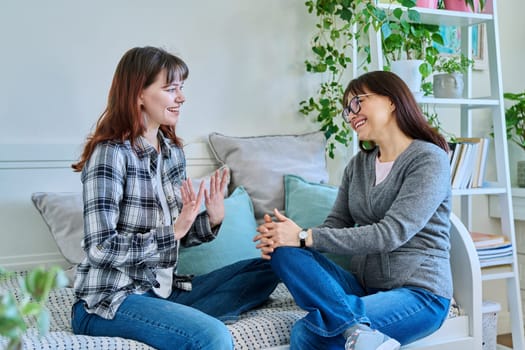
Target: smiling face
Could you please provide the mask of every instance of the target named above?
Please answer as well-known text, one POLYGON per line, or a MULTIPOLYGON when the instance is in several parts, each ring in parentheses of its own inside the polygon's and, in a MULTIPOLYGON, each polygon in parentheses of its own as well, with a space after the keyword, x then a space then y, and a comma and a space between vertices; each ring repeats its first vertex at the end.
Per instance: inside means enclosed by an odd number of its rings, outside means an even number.
POLYGON ((357 113, 350 112, 348 118, 351 126, 356 132, 360 141, 379 141, 385 133, 390 133, 392 127, 397 127, 394 114, 394 106, 388 97, 366 91, 365 93, 354 96, 348 95, 348 103, 350 103, 351 99, 357 97, 353 104, 356 105, 357 99, 360 106, 357 110, 357 113))
POLYGON ((166 84, 167 77, 167 73, 164 68, 157 76, 154 82, 144 89, 138 98, 138 102, 141 107, 147 125, 147 129, 155 129, 162 125, 175 126, 179 118, 180 109, 185 100, 184 94, 182 92, 184 81, 174 81, 166 84))

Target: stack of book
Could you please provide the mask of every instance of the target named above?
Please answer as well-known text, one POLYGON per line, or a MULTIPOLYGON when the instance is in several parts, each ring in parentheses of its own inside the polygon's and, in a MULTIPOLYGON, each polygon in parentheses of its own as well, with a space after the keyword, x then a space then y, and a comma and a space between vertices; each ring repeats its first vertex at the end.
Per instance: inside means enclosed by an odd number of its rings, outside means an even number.
POLYGON ((483 186, 489 143, 489 138, 483 137, 478 138, 457 138, 455 142, 449 144, 451 150, 449 154, 451 167, 451 184, 453 189, 462 189, 482 187, 483 186))
POLYGON ((511 243, 506 236, 502 235, 476 232, 471 232, 471 236, 477 251, 481 267, 485 267, 508 264, 512 263, 513 259, 513 248, 511 243))

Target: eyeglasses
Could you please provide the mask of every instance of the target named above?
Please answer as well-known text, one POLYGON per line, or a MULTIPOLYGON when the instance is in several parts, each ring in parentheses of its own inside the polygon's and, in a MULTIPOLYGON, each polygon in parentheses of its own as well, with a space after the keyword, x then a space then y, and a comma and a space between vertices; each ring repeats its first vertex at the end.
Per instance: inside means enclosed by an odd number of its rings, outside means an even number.
POLYGON ((350 101, 347 107, 343 109, 342 114, 343 119, 348 123, 350 122, 350 113, 355 114, 359 113, 361 109, 361 98, 367 96, 375 95, 375 93, 369 93, 367 94, 355 95, 350 101))

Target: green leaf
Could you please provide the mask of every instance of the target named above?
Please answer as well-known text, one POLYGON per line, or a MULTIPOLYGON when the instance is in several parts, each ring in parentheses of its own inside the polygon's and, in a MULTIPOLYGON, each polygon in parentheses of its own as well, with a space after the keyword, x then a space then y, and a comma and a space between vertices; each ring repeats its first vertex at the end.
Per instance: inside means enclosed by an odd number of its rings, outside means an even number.
POLYGON ((417 10, 409 9, 407 12, 408 17, 410 21, 418 23, 422 22, 421 21, 419 12, 417 10))
POLYGON ((32 315, 36 315, 40 312, 42 308, 41 304, 40 304, 36 302, 30 302, 26 304, 25 304, 21 309, 22 314, 26 316, 32 315))
POLYGON ((47 334, 49 331, 50 316, 49 311, 45 308, 43 308, 37 318, 37 323, 39 331, 40 334, 43 335, 47 334))

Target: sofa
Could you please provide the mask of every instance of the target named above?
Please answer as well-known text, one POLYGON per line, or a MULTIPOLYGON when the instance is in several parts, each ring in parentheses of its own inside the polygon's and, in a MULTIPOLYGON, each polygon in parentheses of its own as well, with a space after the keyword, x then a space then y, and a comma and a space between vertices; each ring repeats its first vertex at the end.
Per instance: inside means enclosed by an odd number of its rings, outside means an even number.
MULTIPOLYGON (((230 169, 230 180, 225 201, 226 215, 218 236, 213 242, 180 250, 179 273, 201 274, 241 259, 259 256, 252 239, 263 215, 276 207, 303 227, 310 227, 322 222, 335 199, 337 187, 329 184, 325 152, 325 139, 323 133, 315 132, 298 135, 278 135, 243 137, 233 137, 215 133, 210 134, 205 146, 199 145, 197 153, 187 151, 188 171, 196 187, 210 177, 201 171, 212 163, 215 168, 225 166, 230 169)), ((407 349, 481 349, 481 276, 476 252, 467 231, 460 221, 453 214, 451 234, 452 246, 451 255, 454 283, 454 302, 450 308, 449 317, 439 331, 425 338, 403 347, 407 349)), ((295 303, 284 285, 280 283, 267 303, 256 309, 245 313, 238 322, 228 325, 237 349, 287 349, 289 342, 290 330, 294 322, 305 314, 295 303)), ((51 314, 49 334, 39 336, 34 320, 29 320, 30 327, 23 340, 23 349, 151 349, 146 345, 135 341, 119 338, 79 336, 72 333, 70 323, 70 309, 74 300, 73 291, 70 286, 52 292, 47 305, 51 314)), ((76 265, 85 257, 79 243, 82 236, 82 201, 80 192, 34 192, 31 196, 32 203, 44 221, 67 265, 67 272, 72 280, 76 265)), ((0 293, 12 292, 17 298, 21 297, 18 279, 26 272, 20 271, 11 278, 0 282, 0 293)), ((346 257, 333 255, 329 257, 344 267, 349 263, 346 257)), ((0 339, 0 349, 7 344, 5 337, 0 339)))

